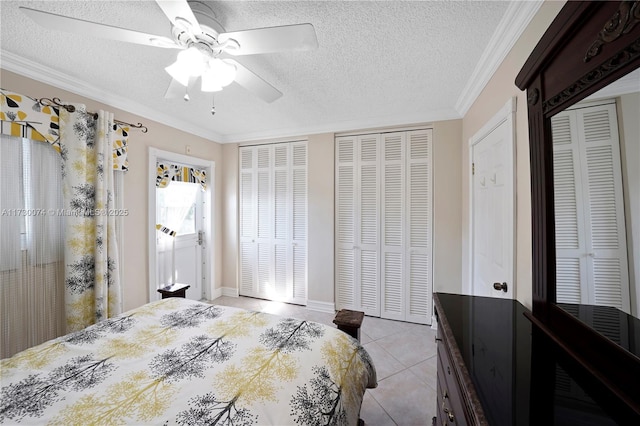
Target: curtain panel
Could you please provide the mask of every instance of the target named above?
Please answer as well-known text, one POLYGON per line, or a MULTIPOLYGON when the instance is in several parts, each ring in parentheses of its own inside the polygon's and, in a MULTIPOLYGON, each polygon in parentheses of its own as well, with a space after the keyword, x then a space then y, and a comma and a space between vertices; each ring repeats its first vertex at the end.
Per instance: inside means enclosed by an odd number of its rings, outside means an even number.
POLYGON ((32 140, 0 134, 0 209, 2 213, 0 217, 0 287, 2 296, 0 300, 0 358, 7 358, 20 351, 65 334, 64 273, 64 217, 56 213, 63 209, 61 156, 50 144, 32 140))
MULTIPOLYGON (((3 140, 0 156, 10 162, 3 165, 3 169, 14 170, 19 167, 27 167, 29 182, 15 178, 2 179, 2 207, 18 212, 51 210, 39 208, 45 205, 58 213, 54 215, 27 216, 23 227, 19 217, 3 216, 2 227, 13 226, 17 230, 22 226, 17 240, 4 232, 7 241, 12 240, 11 248, 3 242, 1 270, 15 270, 23 258, 31 266, 59 264, 64 281, 64 300, 66 319, 66 332, 76 331, 122 312, 122 302, 118 250, 116 236, 116 217, 110 212, 114 212, 114 173, 127 169, 127 128, 116 124, 112 113, 100 111, 96 114, 87 114, 85 105, 74 105, 76 111, 41 105, 36 99, 0 89, 0 134, 35 140, 28 151, 15 152, 21 144, 13 140, 3 140), (50 166, 43 160, 34 162, 39 156, 39 147, 49 147, 38 142, 46 142, 56 151, 50 152, 61 160, 61 167, 50 166), (29 231, 36 228, 61 233, 64 249, 55 245, 44 231, 38 234, 29 231), (41 183, 42 178, 49 184, 54 184, 62 195, 62 211, 48 204, 57 191, 41 183), (40 192, 26 190, 35 186, 40 192), (53 223, 60 219, 64 226, 53 223), (16 204, 20 196, 20 205, 16 204)), ((42 276, 38 287, 44 291, 51 279, 42 276)))
MULTIPOLYGON (((60 108, 53 106, 44 106, 36 99, 4 89, 0 89, 0 133, 10 136, 16 136, 49 143, 64 157, 65 152, 61 151, 60 140, 60 108)), ((115 136, 111 142, 111 154, 113 158, 113 170, 128 171, 128 163, 127 150, 129 127, 112 122, 111 126, 115 136)))
POLYGON ((99 111, 97 120, 86 113, 86 106, 79 104, 73 113, 60 109, 60 143, 62 151, 67 154, 63 158, 63 189, 65 208, 77 214, 65 216, 65 274, 67 325, 67 332, 79 330, 87 326, 118 314, 122 312, 121 288, 119 279, 118 250, 116 242, 115 217, 108 212, 113 209, 114 180, 112 147, 115 137, 112 113, 99 111))

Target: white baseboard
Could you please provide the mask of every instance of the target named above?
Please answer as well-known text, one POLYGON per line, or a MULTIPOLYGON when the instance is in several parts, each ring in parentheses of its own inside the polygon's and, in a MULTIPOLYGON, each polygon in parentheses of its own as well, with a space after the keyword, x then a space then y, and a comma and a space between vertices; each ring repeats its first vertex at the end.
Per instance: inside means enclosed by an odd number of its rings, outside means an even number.
POLYGON ((216 288, 212 290, 211 300, 214 300, 222 296, 222 289, 220 288, 216 288))
POLYGON ((311 310, 328 313, 334 314, 335 312, 335 305, 334 303, 318 301, 311 300, 307 300, 307 304, 306 307, 311 310))
POLYGON ((221 290, 221 294, 222 296, 233 297, 239 297, 239 293, 237 288, 235 287, 222 287, 221 290))
POLYGON ((434 314, 432 317, 431 328, 433 330, 437 330, 438 326, 436 318, 434 314))
POLYGON ((213 290, 212 300, 214 300, 218 298, 223 296, 232 297, 238 297, 239 295, 237 288, 227 287, 220 287, 222 288, 217 288, 213 290))

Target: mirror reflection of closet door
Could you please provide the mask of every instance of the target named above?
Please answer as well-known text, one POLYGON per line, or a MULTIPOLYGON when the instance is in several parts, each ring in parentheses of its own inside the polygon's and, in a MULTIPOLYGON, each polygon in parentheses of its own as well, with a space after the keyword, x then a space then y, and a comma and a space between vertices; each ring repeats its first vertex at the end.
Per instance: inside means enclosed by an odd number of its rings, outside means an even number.
POLYGON ((627 251, 618 128, 615 102, 611 101, 597 105, 576 107, 558 114, 552 118, 553 147, 554 151, 554 177, 556 232, 556 256, 557 302, 612 306, 630 312, 630 299, 627 257, 627 251))

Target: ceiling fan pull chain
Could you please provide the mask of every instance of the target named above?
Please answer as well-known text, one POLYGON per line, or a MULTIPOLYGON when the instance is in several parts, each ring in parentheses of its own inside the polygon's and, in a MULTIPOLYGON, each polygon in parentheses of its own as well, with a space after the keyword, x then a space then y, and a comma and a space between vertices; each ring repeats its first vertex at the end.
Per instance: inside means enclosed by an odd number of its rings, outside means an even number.
POLYGON ((185 94, 183 98, 185 102, 186 101, 188 102, 190 99, 190 97, 188 93, 188 86, 189 85, 185 86, 185 94))
POLYGON ((215 104, 215 97, 213 94, 212 99, 212 103, 211 114, 214 115, 215 115, 216 111, 215 104))

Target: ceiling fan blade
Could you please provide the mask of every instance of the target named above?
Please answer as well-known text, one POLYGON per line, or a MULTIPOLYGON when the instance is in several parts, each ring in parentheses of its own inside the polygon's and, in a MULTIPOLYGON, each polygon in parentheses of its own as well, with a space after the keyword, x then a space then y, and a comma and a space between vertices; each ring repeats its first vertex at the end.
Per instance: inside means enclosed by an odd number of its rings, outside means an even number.
POLYGON ((24 7, 20 7, 20 10, 40 25, 46 28, 62 31, 108 39, 157 47, 172 48, 183 49, 178 45, 172 40, 166 37, 148 34, 136 31, 65 16, 24 7))
POLYGON ((301 51, 314 49, 318 47, 318 43, 315 30, 312 24, 307 23, 255 29, 223 33, 219 35, 218 41, 222 43, 229 39, 233 39, 239 43, 240 47, 237 49, 230 49, 225 52, 236 56, 279 52, 288 51, 301 51))
POLYGON ((184 21, 188 21, 191 31, 198 34, 202 32, 199 24, 192 10, 186 0, 156 0, 156 2, 170 21, 176 26, 188 30, 184 25, 184 21))
POLYGON ((278 99, 282 96, 282 93, 270 84, 254 73, 233 59, 227 59, 227 61, 233 63, 237 68, 237 73, 234 81, 241 86, 255 94, 266 102, 271 103, 278 99))

